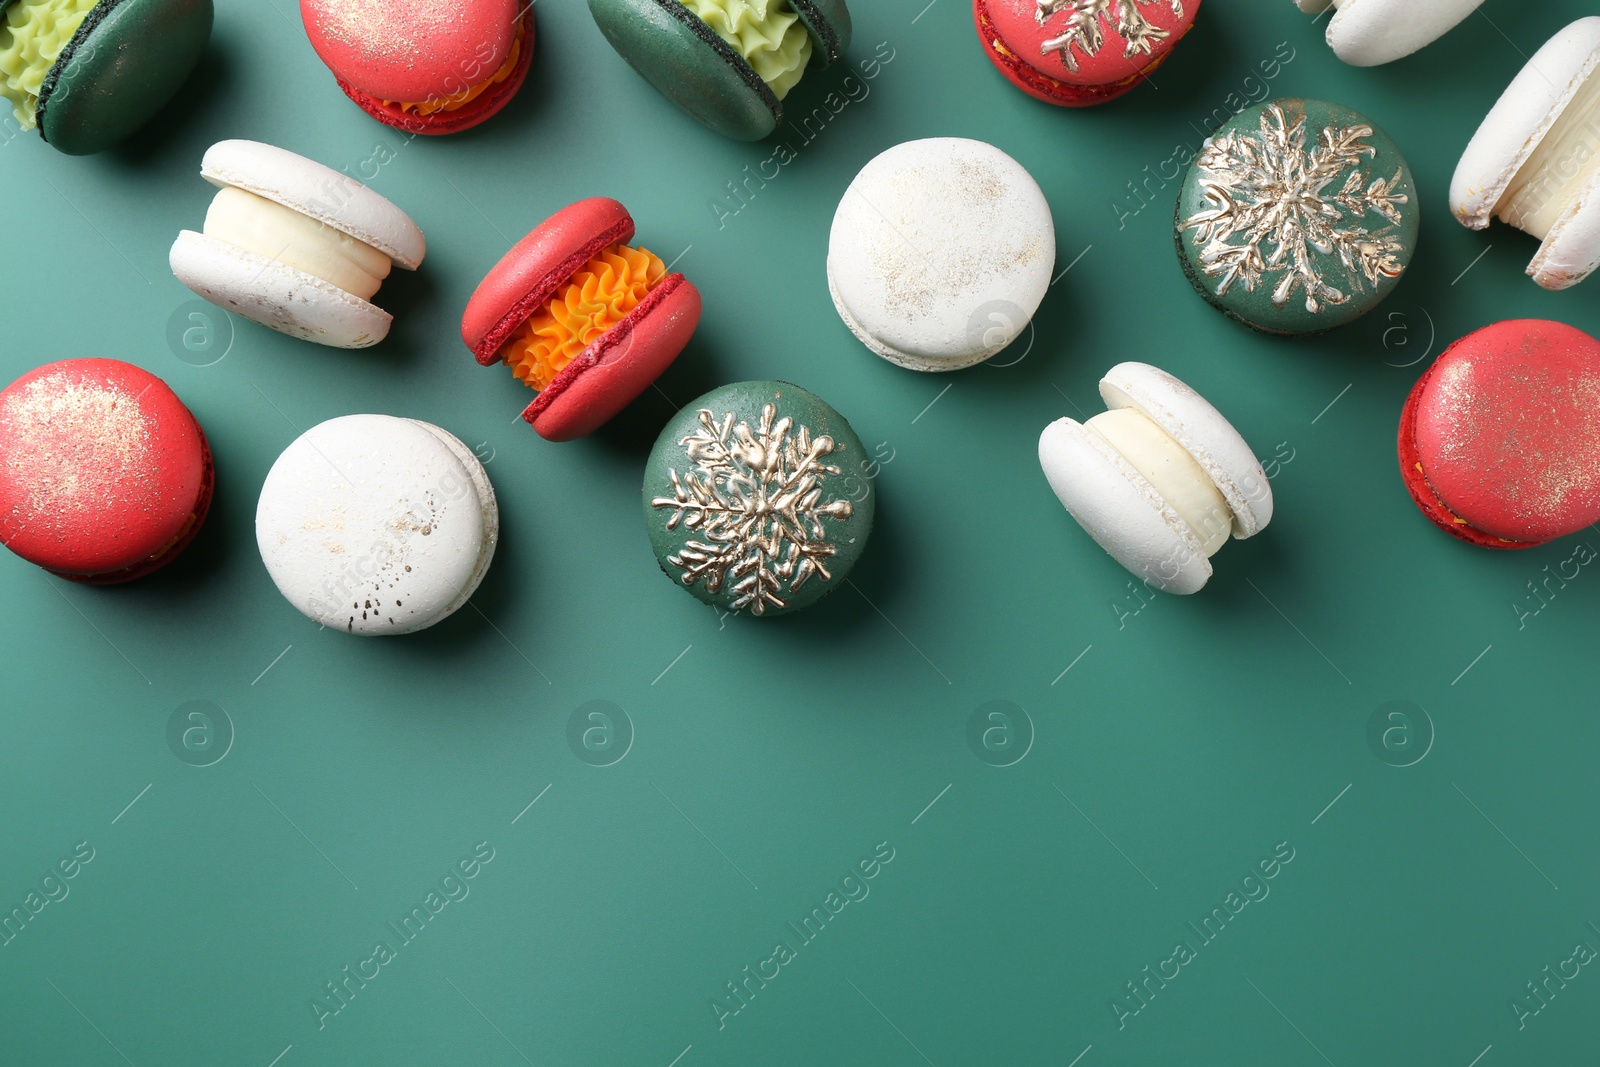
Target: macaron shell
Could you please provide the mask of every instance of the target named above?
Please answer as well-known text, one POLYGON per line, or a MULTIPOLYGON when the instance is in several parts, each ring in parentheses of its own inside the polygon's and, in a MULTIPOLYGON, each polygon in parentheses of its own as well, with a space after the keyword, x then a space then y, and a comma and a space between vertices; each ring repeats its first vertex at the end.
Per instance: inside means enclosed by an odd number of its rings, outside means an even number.
POLYGON ((1485 534, 1514 542, 1543 542, 1573 533, 1600 520, 1600 351, 1600 341, 1567 325, 1537 320, 1514 320, 1495 324, 1462 338, 1443 352, 1418 387, 1412 419, 1417 462, 1434 494, 1451 513, 1485 534))
POLYGON ((193 292, 254 322, 296 338, 342 349, 368 348, 387 338, 393 317, 384 310, 313 275, 198 232, 183 230, 169 252, 169 265, 174 275, 193 292))
POLYGON ((1047 76, 1008 51, 1003 49, 987 16, 984 0, 974 0, 974 17, 980 42, 991 63, 1012 85, 1034 98, 1056 106, 1077 107, 1095 106, 1120 97, 1133 89, 1160 64, 1160 60, 1121 82, 1094 88, 1072 85, 1047 76))
POLYGON ((509 57, 519 19, 527 6, 523 0, 372 0, 300 0, 302 19, 312 48, 336 76, 360 92, 391 101, 422 102, 451 95, 493 74, 509 57))
POLYGON ((203 468, 201 489, 194 508, 193 519, 174 541, 154 555, 122 570, 88 575, 56 572, 58 576, 81 584, 92 585, 114 585, 137 580, 163 569, 179 557, 200 532, 208 515, 214 495, 215 469, 209 441, 196 423, 196 430, 199 435, 203 468))
POLYGON ((680 273, 665 277, 618 325, 601 337, 558 374, 525 411, 524 417, 542 437, 552 441, 567 441, 585 436, 606 423, 642 393, 671 365, 691 339, 701 317, 701 295, 680 273))
POLYGON ((1347 64, 1360 67, 1382 65, 1414 53, 1447 33, 1479 7, 1483 0, 1343 0, 1328 26, 1325 37, 1337 56, 1347 64))
POLYGON ((214 16, 212 0, 103 0, 90 12, 50 72, 41 91, 38 116, 40 132, 46 141, 65 154, 81 155, 99 152, 126 138, 152 118, 178 93, 204 54, 211 33, 214 16))
POLYGON ((771 134, 782 120, 782 105, 749 64, 699 19, 674 0, 589 0, 589 9, 600 30, 620 56, 661 93, 702 124, 730 138, 747 141, 761 140, 771 134))
POLYGON ((1551 227, 1525 272, 1539 285, 1548 290, 1566 289, 1584 280, 1600 265, 1600 172, 1592 174, 1578 198, 1571 203, 1551 227))
POLYGON ((845 0, 788 0, 790 6, 806 27, 814 43, 811 65, 819 68, 826 67, 837 61, 849 46, 853 33, 853 25, 845 0))
POLYGON ((236 187, 281 204, 385 252, 398 266, 411 270, 419 268, 427 248, 422 232, 405 212, 373 190, 338 171, 276 146, 245 140, 225 140, 210 147, 202 160, 201 175, 214 185, 236 187))
POLYGON ((136 366, 110 359, 78 359, 49 364, 27 373, 0 393, 0 491, 0 541, 28 561, 67 577, 127 580, 172 560, 204 520, 212 478, 206 441, 191 413, 163 381, 136 366))
POLYGON ((1080 5, 1064 3, 1040 20, 1042 6, 1039 0, 977 0, 981 7, 980 28, 986 22, 992 31, 983 35, 990 48, 995 40, 1023 65, 1061 84, 1091 89, 1110 86, 1129 86, 1143 74, 1164 59, 1193 25, 1201 0, 1128 0, 1124 3, 1106 5, 1086 33, 1078 33, 1070 45, 1071 65, 1059 49, 1045 50, 1046 44, 1073 33, 1080 5), (1149 35, 1163 35, 1159 40, 1147 40, 1148 48, 1131 46, 1118 27, 1124 12, 1139 23, 1149 35), (1091 38, 1096 29, 1100 35, 1098 46, 1091 38))
POLYGON ((1213 569, 1195 532, 1126 459, 1076 421, 1064 417, 1047 426, 1040 436, 1038 451, 1040 465, 1056 497, 1093 540, 1136 577, 1160 591, 1188 595, 1204 587, 1213 569))

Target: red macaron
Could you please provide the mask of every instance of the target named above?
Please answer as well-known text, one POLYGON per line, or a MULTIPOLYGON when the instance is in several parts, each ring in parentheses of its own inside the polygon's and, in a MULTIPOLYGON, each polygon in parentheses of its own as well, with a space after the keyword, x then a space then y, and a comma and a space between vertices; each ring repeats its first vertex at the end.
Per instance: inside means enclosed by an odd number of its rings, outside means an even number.
POLYGON ((1061 106, 1082 107, 1108 102, 1131 90, 1159 66, 1192 25, 1201 0, 974 0, 973 9, 978 35, 991 62, 1019 89, 1038 99, 1061 106))
POLYGON ((205 520, 213 495, 214 471, 207 439, 191 413, 163 381, 138 367, 111 359, 77 359, 47 364, 19 378, 0 394, 0 542, 23 558, 62 577, 86 583, 111 584, 139 578, 166 565, 189 544, 205 520))
POLYGON ((539 394, 522 415, 540 435, 555 442, 576 439, 597 430, 648 387, 678 357, 694 332, 701 314, 701 294, 682 274, 668 272, 658 256, 628 246, 636 227, 625 206, 609 198, 590 198, 574 204, 553 215, 514 246, 486 276, 470 300, 462 321, 462 338, 482 366, 503 362, 539 394))
POLYGON ((1402 477, 1415 503, 1431 521, 1452 535, 1479 546, 1506 549, 1534 547, 1578 531, 1600 520, 1600 341, 1573 327, 1540 319, 1498 322, 1461 338, 1445 350, 1412 389, 1402 413, 1397 446, 1402 477))
POLYGON ((301 0, 302 21, 314 50, 334 74, 342 90, 367 113, 386 125, 426 136, 450 134, 478 125, 502 109, 518 93, 529 68, 536 43, 533 5, 522 0, 453 0, 449 4, 425 0, 301 0))

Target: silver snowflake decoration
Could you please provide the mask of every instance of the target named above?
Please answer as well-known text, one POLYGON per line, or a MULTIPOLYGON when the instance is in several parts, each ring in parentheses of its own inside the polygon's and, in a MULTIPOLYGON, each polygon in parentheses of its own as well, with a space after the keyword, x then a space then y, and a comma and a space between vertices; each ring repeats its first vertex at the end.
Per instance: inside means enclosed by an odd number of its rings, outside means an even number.
MULTIPOLYGON (((1103 23, 1110 27, 1114 16, 1116 33, 1125 40, 1124 57, 1130 59, 1137 53, 1151 54, 1154 45, 1168 37, 1170 32, 1154 26, 1139 8, 1164 0, 1037 0, 1036 20, 1042 26, 1063 10, 1068 12, 1062 34, 1041 44, 1041 54, 1059 52, 1067 70, 1077 72, 1079 68, 1074 48, 1090 59, 1100 52, 1104 44, 1103 23)), ((1177 16, 1183 17, 1182 0, 1165 0, 1177 16)))
POLYGON ((1375 232, 1365 225, 1371 215, 1398 226, 1407 196, 1395 192, 1402 182, 1402 167, 1389 178, 1368 178, 1361 166, 1377 150, 1365 140, 1375 132, 1367 125, 1322 128, 1317 142, 1308 149, 1304 114, 1290 123, 1280 106, 1269 103, 1260 117, 1258 133, 1233 130, 1208 142, 1197 160, 1205 206, 1185 219, 1182 230, 1194 230, 1202 273, 1218 279, 1216 293, 1223 296, 1236 281, 1249 291, 1274 275, 1272 303, 1284 307, 1297 288, 1303 290, 1306 310, 1311 313, 1348 301, 1351 295, 1329 283, 1318 257, 1335 256, 1355 290, 1400 276, 1404 269, 1402 241, 1383 227, 1375 232), (1343 175, 1343 180, 1332 193, 1326 190, 1343 175))
POLYGON ((698 410, 699 429, 680 440, 693 467, 681 475, 675 468, 669 472, 674 496, 653 498, 651 507, 673 509, 666 529, 675 529, 680 521, 700 536, 689 541, 668 561, 683 570, 681 578, 686 586, 703 580, 707 591, 716 595, 727 585, 735 596, 729 607, 761 615, 769 608, 786 608, 786 597, 814 576, 826 581, 832 577, 825 564, 837 552, 820 520, 849 518, 854 510, 849 500, 822 501, 827 476, 843 473, 823 458, 844 447, 825 435, 813 439, 807 426, 795 427, 791 417, 776 418, 776 406, 768 403, 755 430, 727 412, 718 423, 710 410, 698 410))

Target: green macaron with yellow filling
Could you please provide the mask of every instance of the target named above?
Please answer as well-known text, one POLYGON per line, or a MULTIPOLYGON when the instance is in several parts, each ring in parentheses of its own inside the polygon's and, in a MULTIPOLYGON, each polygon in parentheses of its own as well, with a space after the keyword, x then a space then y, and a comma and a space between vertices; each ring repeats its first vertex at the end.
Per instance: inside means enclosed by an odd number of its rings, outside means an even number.
POLYGON ((23 130, 38 129, 45 141, 64 153, 83 156, 106 149, 140 128, 174 97, 198 63, 209 40, 214 17, 213 0, 0 0, 0 96, 11 105, 17 125, 23 130))
POLYGON ((731 138, 753 141, 768 137, 783 120, 783 100, 811 66, 824 67, 836 61, 849 44, 852 23, 844 0, 588 0, 592 16, 611 45, 648 82, 701 123, 731 138))

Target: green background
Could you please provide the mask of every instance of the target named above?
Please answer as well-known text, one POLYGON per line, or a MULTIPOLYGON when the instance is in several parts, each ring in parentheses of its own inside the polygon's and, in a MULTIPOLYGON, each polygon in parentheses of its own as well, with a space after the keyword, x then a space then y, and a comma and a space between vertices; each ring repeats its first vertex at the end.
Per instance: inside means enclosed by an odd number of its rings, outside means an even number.
POLYGON ((857 3, 851 63, 892 55, 870 83, 815 71, 790 100, 795 115, 851 88, 859 98, 795 143, 797 157, 732 215, 710 204, 774 148, 722 141, 683 118, 610 52, 577 0, 544 0, 534 71, 516 103, 485 128, 441 141, 403 139, 350 105, 307 45, 291 0, 223 0, 211 53, 189 94, 128 149, 74 160, 7 129, 4 377, 64 356, 116 356, 155 370, 194 408, 218 456, 217 502, 203 536, 162 576, 115 590, 84 588, 3 559, 4 707, 0 722, 0 913, 15 907, 83 840, 95 855, 0 953, 0 1060, 8 1064, 753 1064, 1427 1064, 1590 1063, 1600 1034, 1600 977, 1588 966, 1520 1029, 1509 999, 1600 934, 1594 647, 1600 580, 1578 564, 1600 533, 1501 555, 1456 543, 1417 514, 1398 480, 1393 437, 1404 393, 1444 343, 1494 319, 1543 315, 1600 333, 1594 286, 1551 295, 1522 276, 1535 241, 1501 225, 1477 235, 1451 221, 1446 186, 1460 148, 1527 55, 1587 4, 1494 1, 1424 54, 1375 71, 1345 68, 1288 0, 1213 0, 1153 85, 1091 112, 1058 111, 1017 94, 982 58, 964 0, 857 3), (1171 247, 1172 156, 1235 107, 1266 94, 1339 99, 1377 120, 1410 156, 1425 214, 1418 253, 1392 299, 1358 324, 1310 341, 1258 337, 1215 313, 1188 287, 1171 247), (877 531, 848 588, 787 619, 723 619, 659 575, 639 518, 639 476, 651 440, 676 407, 723 381, 788 378, 833 402, 880 455, 877 531), (433 420, 478 449, 499 492, 504 537, 473 608, 414 638, 364 641, 317 630, 276 595, 253 546, 254 496, 275 455, 311 424, 356 411, 433 420), (910 373, 869 355, 835 317, 823 278, 831 211, 856 170, 891 143, 938 134, 993 141, 1037 176, 1056 214, 1062 276, 1023 342, 988 364, 946 378, 910 373), (646 246, 672 260, 704 291, 706 320, 680 362, 616 424, 585 442, 550 445, 516 419, 529 394, 502 368, 480 369, 457 338, 458 315, 478 279, 516 237, 569 201, 601 193, 626 202, 646 246), (212 190, 196 174, 204 147, 225 136, 262 139, 360 174, 413 215, 433 242, 423 270, 385 284, 395 334, 373 351, 335 352, 204 313, 165 267, 173 236, 201 222, 212 190), (1215 402, 1270 464, 1278 512, 1262 536, 1224 548, 1202 595, 1143 597, 1062 511, 1037 468, 1036 436, 1050 419, 1095 411, 1097 377, 1124 358, 1169 368, 1215 402), (309 1004, 483 840, 495 858, 322 1029, 309 1004), (894 860, 720 1030, 714 999, 883 841, 894 860), (1119 1020, 1110 1004, 1283 841, 1295 859, 1139 1013, 1119 1020), (173 715, 199 731, 169 744, 173 715))

